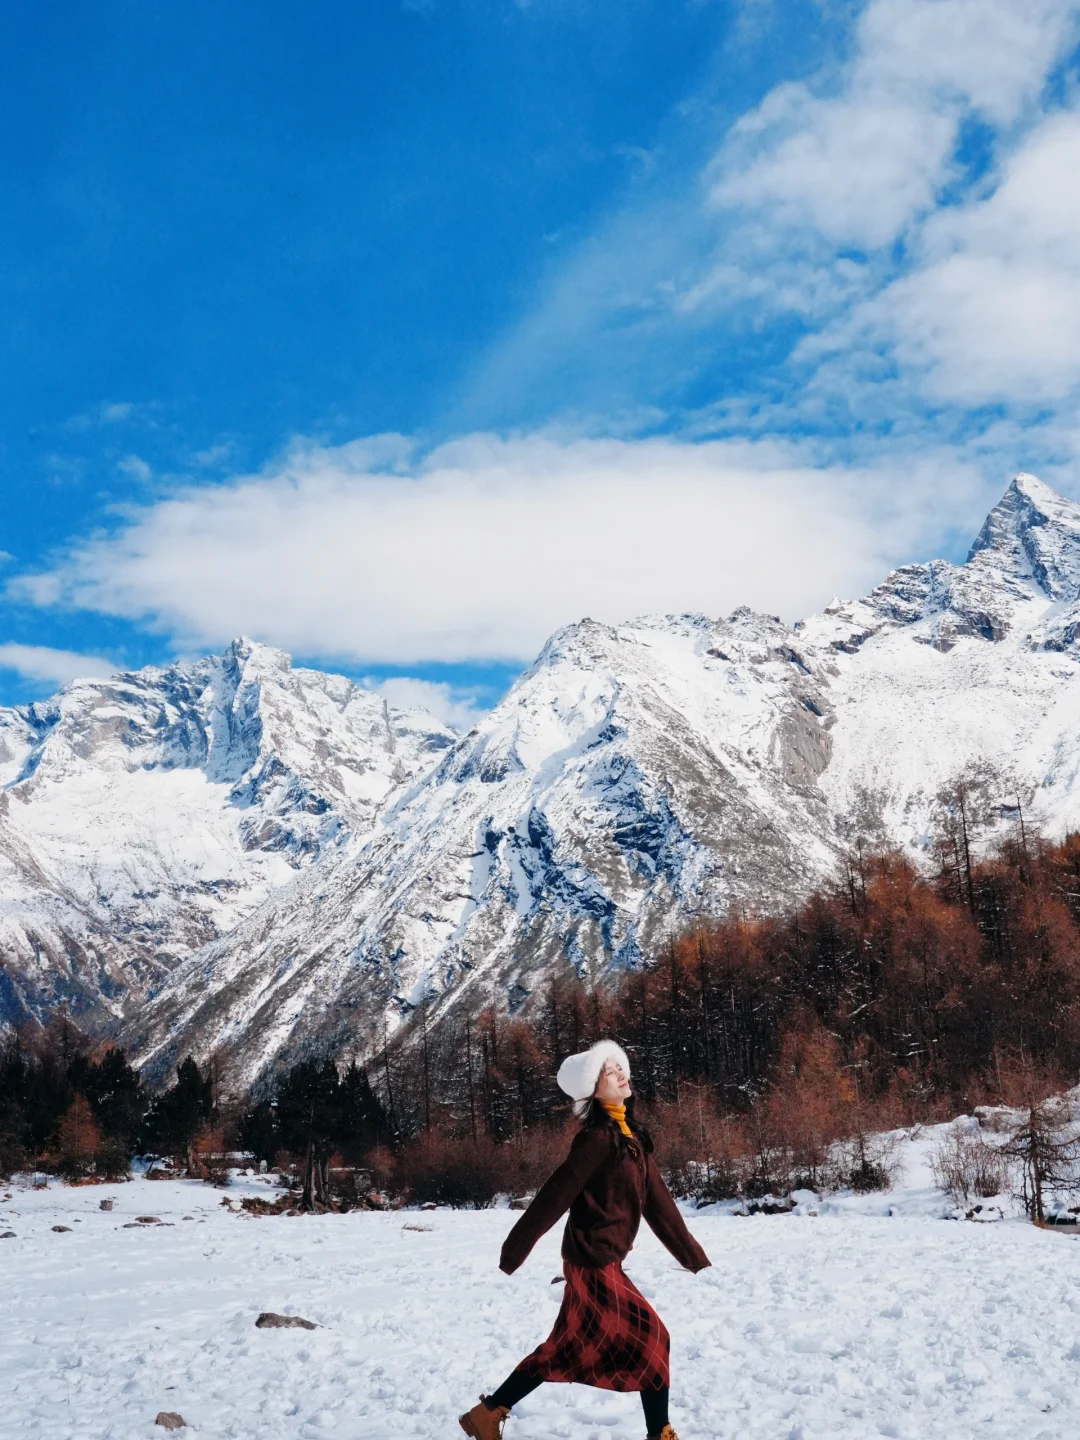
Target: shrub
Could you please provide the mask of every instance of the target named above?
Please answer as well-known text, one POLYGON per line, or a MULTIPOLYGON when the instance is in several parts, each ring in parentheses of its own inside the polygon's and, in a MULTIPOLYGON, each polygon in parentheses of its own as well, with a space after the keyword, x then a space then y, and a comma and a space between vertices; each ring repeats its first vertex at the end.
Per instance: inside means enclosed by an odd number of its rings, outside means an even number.
POLYGON ((936 1185, 961 1205, 972 1198, 986 1198, 1001 1193, 1007 1182, 1007 1165, 1001 1151, 987 1141, 981 1131, 957 1121, 939 1143, 931 1157, 931 1167, 936 1185))
MULTIPOLYGON (((480 1208, 489 1206, 499 1194, 522 1194, 536 1189, 566 1157, 570 1138, 565 1130, 540 1127, 500 1143, 486 1136, 477 1139, 448 1137, 434 1130, 422 1133, 402 1149, 397 1166, 386 1176, 385 1189, 406 1194, 414 1201, 480 1208)), ((370 1152, 367 1159, 377 1188, 385 1188, 378 1178, 387 1168, 380 1163, 379 1152, 370 1152)))
POLYGON ((856 1134, 832 1147, 824 1175, 827 1188, 850 1188, 860 1194, 892 1189, 899 1158, 899 1142, 896 1136, 889 1133, 856 1134))
POLYGON ((95 1167, 95 1174, 105 1180, 112 1182, 124 1181, 130 1178, 130 1158, 127 1145, 124 1140, 113 1136, 105 1136, 97 1152, 95 1167))
POLYGON ((370 1172, 372 1189, 381 1194, 396 1193, 399 1187, 398 1183, 399 1167, 398 1159, 390 1148, 384 1145, 378 1145, 369 1150, 363 1160, 364 1167, 370 1172))
POLYGON ((567 1125, 530 1128, 496 1147, 497 1168, 494 1177, 497 1181, 496 1192, 519 1195, 535 1191, 566 1158, 578 1123, 574 1121, 567 1125))
POLYGON ((421 1203, 445 1204, 449 1206, 482 1208, 490 1205, 499 1191, 497 1145, 489 1138, 475 1141, 444 1137, 433 1130, 418 1137, 405 1147, 401 1157, 400 1178, 412 1199, 421 1203))
POLYGON ((860 1194, 887 1190, 891 1188, 893 1178, 889 1171, 882 1165, 864 1157, 856 1163, 848 1173, 848 1182, 853 1191, 860 1194))
POLYGON ((686 1188, 678 1192, 695 1200, 698 1205, 707 1205, 739 1196, 744 1188, 744 1173, 735 1161, 720 1165, 714 1158, 699 1164, 691 1162, 686 1178, 686 1188))

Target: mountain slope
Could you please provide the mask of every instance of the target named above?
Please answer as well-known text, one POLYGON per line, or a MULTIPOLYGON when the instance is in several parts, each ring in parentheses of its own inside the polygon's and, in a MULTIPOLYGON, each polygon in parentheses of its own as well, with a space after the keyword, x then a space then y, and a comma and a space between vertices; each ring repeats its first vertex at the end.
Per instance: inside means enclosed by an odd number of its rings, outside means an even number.
POLYGON ((1054 832, 1080 820, 1076 630, 1080 617, 1080 509, 1031 476, 1018 476, 984 525, 964 566, 939 562, 903 567, 863 600, 837 603, 793 628, 744 610, 720 622, 697 616, 648 618, 613 627, 586 620, 558 633, 501 704, 385 810, 368 838, 326 858, 181 967, 127 1033, 143 1059, 163 1068, 188 1044, 224 1047, 248 1077, 279 1053, 328 1042, 367 1050, 425 998, 436 1014, 455 1003, 521 1005, 559 965, 585 971, 639 962, 673 924, 735 904, 772 909, 788 905, 833 871, 850 843, 901 843, 925 854, 939 789, 965 775, 998 818, 1020 802, 1033 823, 1054 832))
POLYGON ((292 667, 286 654, 240 640, 220 656, 69 685, 50 701, 0 713, 0 1021, 40 1015, 62 999, 91 1021, 117 1015, 165 978, 183 956, 227 931, 301 869, 369 830, 391 790, 434 762, 455 736, 428 714, 390 710, 380 697, 341 677, 292 667))
POLYGON ((368 842, 309 872, 182 969, 130 1034, 146 1056, 158 1035, 199 1033, 249 1053, 254 1066, 268 1046, 317 1037, 327 1026, 374 1042, 385 1019, 391 1026, 426 994, 453 993, 463 980, 497 987, 513 1005, 526 997, 553 964, 634 964, 648 950, 676 910, 713 909, 736 897, 752 903, 774 887, 792 898, 830 870, 838 853, 830 841, 804 838, 828 832, 828 817, 812 782, 828 753, 815 682, 774 649, 789 634, 777 623, 747 614, 716 624, 694 617, 612 629, 588 621, 559 633, 502 704, 417 785, 394 800, 368 842))

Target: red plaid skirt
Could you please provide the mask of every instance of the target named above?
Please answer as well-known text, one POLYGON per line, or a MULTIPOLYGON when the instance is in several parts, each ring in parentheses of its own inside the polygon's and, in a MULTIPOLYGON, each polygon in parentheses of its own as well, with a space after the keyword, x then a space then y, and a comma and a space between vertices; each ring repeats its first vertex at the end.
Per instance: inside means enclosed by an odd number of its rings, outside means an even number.
POLYGON ((611 1390, 632 1392, 669 1387, 670 1337, 663 1322, 616 1262, 601 1268, 586 1268, 563 1262, 566 1285, 561 1307, 550 1337, 517 1366, 518 1370, 547 1381, 577 1382, 611 1390))

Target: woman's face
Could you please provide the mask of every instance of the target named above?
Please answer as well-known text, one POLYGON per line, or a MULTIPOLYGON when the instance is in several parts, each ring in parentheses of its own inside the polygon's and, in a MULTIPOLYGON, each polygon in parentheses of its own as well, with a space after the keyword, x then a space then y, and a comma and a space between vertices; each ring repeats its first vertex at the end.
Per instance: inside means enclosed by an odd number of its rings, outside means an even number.
POLYGON ((613 1060, 608 1060, 602 1070, 594 1093, 597 1100, 610 1104, 623 1104, 631 1092, 629 1080, 621 1064, 613 1060))

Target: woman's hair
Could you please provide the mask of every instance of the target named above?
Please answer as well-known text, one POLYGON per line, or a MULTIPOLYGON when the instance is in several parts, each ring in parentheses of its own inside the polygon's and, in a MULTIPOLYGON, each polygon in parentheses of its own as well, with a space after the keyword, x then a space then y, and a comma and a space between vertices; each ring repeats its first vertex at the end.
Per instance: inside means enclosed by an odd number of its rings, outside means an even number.
MULTIPOLYGON (((607 1127, 613 1130, 620 1140, 625 1142, 625 1137, 599 1101, 594 1097, 583 1103, 585 1107, 580 1116, 582 1128, 607 1127)), ((635 1097, 632 1093, 625 1102, 626 1122, 646 1155, 653 1151, 653 1142, 647 1129, 634 1119, 635 1097)))

